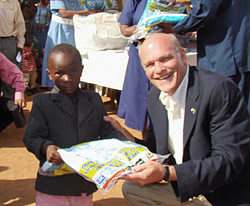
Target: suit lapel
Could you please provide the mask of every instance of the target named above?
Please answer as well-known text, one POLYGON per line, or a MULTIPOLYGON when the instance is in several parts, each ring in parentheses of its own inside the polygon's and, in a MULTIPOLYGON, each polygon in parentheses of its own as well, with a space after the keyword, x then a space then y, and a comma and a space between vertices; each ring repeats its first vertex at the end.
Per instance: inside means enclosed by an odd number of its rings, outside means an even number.
POLYGON ((167 111, 164 106, 159 99, 160 91, 154 87, 150 90, 150 95, 148 95, 148 105, 150 108, 148 111, 150 112, 150 116, 153 124, 154 132, 155 139, 157 147, 157 153, 161 154, 165 154, 168 153, 168 122, 167 111))
POLYGON ((53 101, 57 104, 61 111, 67 114, 72 117, 76 118, 76 111, 72 101, 71 100, 71 99, 61 92, 60 91, 57 87, 54 87, 51 92, 51 97, 53 101))
POLYGON ((85 92, 81 91, 79 93, 78 111, 78 121, 79 123, 83 121, 86 117, 88 117, 90 113, 92 113, 94 109, 93 104, 91 104, 90 99, 91 98, 89 94, 85 92))
POLYGON ((199 106, 199 83, 197 73, 193 67, 190 67, 189 72, 189 79, 187 91, 186 102, 185 114, 184 123, 184 141, 183 143, 184 149, 186 145, 193 129, 197 118, 199 106))
POLYGON ((78 93, 79 97, 77 107, 77 111, 70 98, 67 97, 67 96, 60 92, 60 90, 56 87, 54 87, 51 92, 52 98, 53 101, 56 102, 56 103, 61 110, 62 111, 72 117, 78 119, 78 122, 80 122, 86 118, 93 110, 93 107, 91 103, 90 102, 90 95, 89 97, 88 93, 84 93, 79 89, 78 93))
POLYGON ((161 131, 161 140, 159 148, 159 151, 161 151, 161 154, 165 154, 168 153, 168 124, 167 109, 166 111, 164 104, 163 106, 159 99, 158 102, 158 108, 159 114, 158 112, 159 122, 158 120, 160 128, 162 128, 161 131), (164 129, 165 128, 167 129, 164 129))

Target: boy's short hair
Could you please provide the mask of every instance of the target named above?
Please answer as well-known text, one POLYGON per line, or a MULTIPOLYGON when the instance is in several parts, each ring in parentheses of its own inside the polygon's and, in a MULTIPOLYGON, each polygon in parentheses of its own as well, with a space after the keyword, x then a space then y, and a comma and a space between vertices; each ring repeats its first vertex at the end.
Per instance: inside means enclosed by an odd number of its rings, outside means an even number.
POLYGON ((27 0, 23 1, 23 3, 21 4, 21 8, 22 12, 25 7, 30 8, 31 8, 31 4, 32 5, 30 1, 28 0, 27 0))
POLYGON ((77 59, 81 62, 82 62, 82 60, 81 56, 79 52, 75 47, 70 44, 62 43, 63 44, 59 44, 53 47, 48 54, 47 60, 48 62, 48 60, 52 54, 60 52, 65 53, 66 53, 66 52, 71 54, 77 59))

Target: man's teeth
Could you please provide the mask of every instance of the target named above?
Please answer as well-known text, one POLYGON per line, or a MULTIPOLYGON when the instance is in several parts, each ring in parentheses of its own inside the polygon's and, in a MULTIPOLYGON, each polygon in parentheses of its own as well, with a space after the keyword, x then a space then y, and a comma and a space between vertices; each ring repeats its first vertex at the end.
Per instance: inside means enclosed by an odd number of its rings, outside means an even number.
POLYGON ((165 79, 166 79, 171 75, 169 74, 165 76, 164 76, 158 79, 162 80, 165 79))

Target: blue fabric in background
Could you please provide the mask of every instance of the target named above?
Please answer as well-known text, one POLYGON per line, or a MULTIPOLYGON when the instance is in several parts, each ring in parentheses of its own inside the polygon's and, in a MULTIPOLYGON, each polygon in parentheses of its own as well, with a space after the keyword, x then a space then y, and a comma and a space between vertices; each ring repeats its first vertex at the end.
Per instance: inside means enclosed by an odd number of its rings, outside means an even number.
MULTIPOLYGON (((146 97, 149 89, 151 85, 141 65, 136 45, 131 44, 128 54, 129 58, 123 87, 120 98, 118 109, 118 117, 125 119, 125 125, 131 128, 139 131, 143 131, 145 121, 146 117, 146 97)), ((127 0, 120 17, 118 20, 121 24, 125 24, 130 26, 135 25, 139 22, 141 16, 146 6, 147 2, 146 0, 127 0)))

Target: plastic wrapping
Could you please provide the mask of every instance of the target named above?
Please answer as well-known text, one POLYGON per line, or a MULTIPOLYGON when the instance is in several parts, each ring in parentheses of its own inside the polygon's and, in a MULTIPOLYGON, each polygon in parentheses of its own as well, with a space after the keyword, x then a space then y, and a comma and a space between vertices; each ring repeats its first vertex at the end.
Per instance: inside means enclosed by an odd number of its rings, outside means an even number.
POLYGON ((177 23, 186 17, 187 15, 183 13, 185 9, 185 5, 176 4, 178 5, 173 6, 172 3, 167 0, 148 0, 146 7, 137 25, 137 28, 134 35, 132 35, 130 41, 136 41, 136 40, 145 38, 148 34, 149 35, 153 33, 160 32, 163 31, 155 25, 157 25, 161 23, 170 23, 174 24, 177 23))
POLYGON ((100 51, 104 50, 108 50, 123 49, 127 46, 128 42, 128 38, 124 37, 121 33, 119 23, 116 21, 119 17, 120 13, 112 14, 104 12, 100 12, 102 13, 93 14, 86 17, 84 16, 74 15, 73 19, 75 32, 75 38, 76 46, 79 51, 81 55, 86 55, 89 50, 100 51))
POLYGON ((65 164, 58 166, 50 164, 52 163, 45 162, 43 166, 39 170, 40 174, 45 175, 51 176, 60 175, 65 175, 74 172, 76 172, 87 180, 95 183, 100 190, 104 194, 112 188, 116 183, 121 176, 130 173, 130 167, 149 161, 149 160, 156 161, 159 159, 157 155, 151 152, 145 147, 139 144, 128 141, 122 141, 115 139, 108 139, 106 140, 101 140, 84 143, 68 148, 58 150, 65 164))

